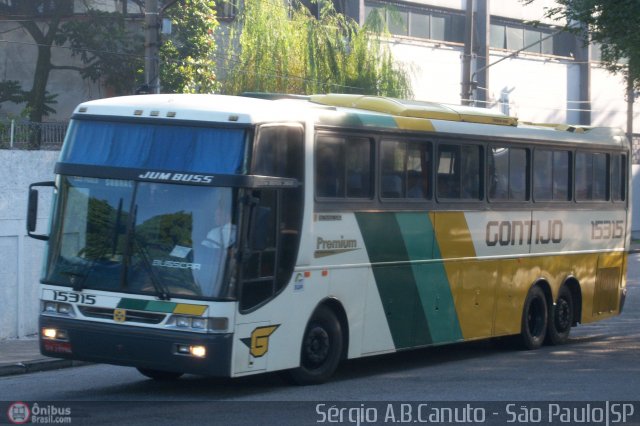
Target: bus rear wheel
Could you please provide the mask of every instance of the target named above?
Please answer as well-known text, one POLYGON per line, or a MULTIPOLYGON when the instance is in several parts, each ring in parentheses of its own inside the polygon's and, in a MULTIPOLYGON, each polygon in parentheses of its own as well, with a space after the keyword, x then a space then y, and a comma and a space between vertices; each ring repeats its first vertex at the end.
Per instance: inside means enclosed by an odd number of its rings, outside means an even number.
POLYGON ((137 368, 138 371, 145 376, 158 381, 168 381, 175 380, 181 377, 183 373, 165 371, 152 369, 142 368, 137 368))
POLYGON ((342 327, 332 310, 325 306, 319 306, 313 315, 306 328, 302 342, 300 364, 298 368, 286 372, 287 378, 294 383, 300 385, 319 384, 324 382, 330 378, 336 370, 342 356, 343 344, 342 327))
POLYGON ((525 301, 522 317, 521 332, 520 337, 524 348, 531 350, 539 348, 544 342, 548 326, 548 309, 545 294, 539 286, 535 286, 530 289, 525 301))
POLYGON ((550 310, 549 315, 550 316, 547 333, 547 343, 554 345, 559 345, 565 343, 568 339, 573 322, 574 311, 572 294, 566 286, 562 286, 559 291, 557 302, 550 310))

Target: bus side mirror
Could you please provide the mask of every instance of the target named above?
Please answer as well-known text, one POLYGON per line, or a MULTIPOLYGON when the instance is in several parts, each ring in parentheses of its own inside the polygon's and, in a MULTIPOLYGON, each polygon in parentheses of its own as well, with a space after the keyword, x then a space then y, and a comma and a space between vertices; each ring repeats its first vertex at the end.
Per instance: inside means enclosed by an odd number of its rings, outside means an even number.
POLYGON ((52 181, 47 182, 38 182, 30 185, 29 188, 28 200, 27 215, 27 221, 26 225, 27 229, 27 234, 32 238, 45 241, 49 239, 48 235, 35 234, 37 224, 38 202, 39 191, 33 188, 38 186, 47 187, 55 187, 55 183, 52 181))

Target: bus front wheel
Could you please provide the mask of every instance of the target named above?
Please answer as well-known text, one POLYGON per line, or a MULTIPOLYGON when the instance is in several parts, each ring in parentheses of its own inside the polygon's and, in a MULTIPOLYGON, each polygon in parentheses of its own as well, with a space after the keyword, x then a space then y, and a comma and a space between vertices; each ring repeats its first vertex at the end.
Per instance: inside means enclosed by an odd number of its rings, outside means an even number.
POLYGON ((573 322, 573 317, 574 313, 573 308, 573 300, 572 295, 567 286, 562 286, 559 291, 557 302, 553 308, 549 311, 550 316, 547 333, 547 343, 554 345, 564 344, 568 339, 573 322))
POLYGON ((158 381, 167 381, 176 380, 184 374, 182 373, 165 371, 152 369, 142 368, 137 368, 138 371, 145 376, 158 381))
POLYGON ((544 342, 548 326, 548 309, 545 294, 539 286, 535 286, 530 289, 525 301, 522 317, 521 334, 521 340, 524 348, 532 350, 540 347, 544 342))
POLYGON ((316 310, 306 328, 302 342, 300 362, 300 367, 287 371, 287 378, 296 384, 303 385, 323 383, 330 378, 337 368, 341 358, 343 347, 342 327, 332 310, 325 306, 320 306, 316 310))

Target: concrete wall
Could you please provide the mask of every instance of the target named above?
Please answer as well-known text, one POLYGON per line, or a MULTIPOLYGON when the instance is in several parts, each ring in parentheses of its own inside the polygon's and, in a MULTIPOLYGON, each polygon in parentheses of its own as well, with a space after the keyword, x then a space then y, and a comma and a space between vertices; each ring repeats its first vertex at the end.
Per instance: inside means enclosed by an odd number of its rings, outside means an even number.
MULTIPOLYGON (((38 295, 38 286, 45 246, 44 242, 27 237, 26 232, 26 213, 28 186, 32 182, 53 180, 53 169, 59 153, 55 151, 22 151, 0 150, 0 339, 23 337, 37 333, 37 316, 39 308, 38 295)), ((40 206, 38 218, 38 232, 47 233, 51 198, 50 193, 40 196, 40 206)))

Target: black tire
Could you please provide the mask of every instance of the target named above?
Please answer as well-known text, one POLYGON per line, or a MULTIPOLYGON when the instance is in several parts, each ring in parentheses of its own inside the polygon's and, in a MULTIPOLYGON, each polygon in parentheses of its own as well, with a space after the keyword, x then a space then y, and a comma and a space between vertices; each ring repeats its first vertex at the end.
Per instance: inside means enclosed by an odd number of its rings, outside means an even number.
POLYGON ((530 289, 525 300, 522 317, 521 332, 520 336, 521 342, 525 349, 533 350, 539 348, 544 342, 548 326, 548 311, 546 299, 544 293, 540 287, 535 286, 530 289))
POLYGON ((549 322, 547 332, 546 342, 551 345, 559 345, 567 342, 573 322, 574 311, 574 307, 572 295, 570 291, 566 286, 562 286, 559 291, 556 304, 549 309, 549 322))
POLYGON ((172 372, 152 369, 142 368, 137 368, 138 371, 145 376, 158 381, 169 381, 176 380, 181 377, 185 373, 172 372))
POLYGON ((303 337, 299 367, 285 372, 285 377, 290 381, 299 385, 306 385, 319 384, 328 380, 334 373, 342 357, 343 347, 342 327, 332 310, 325 306, 320 306, 315 311, 307 326, 303 337))

